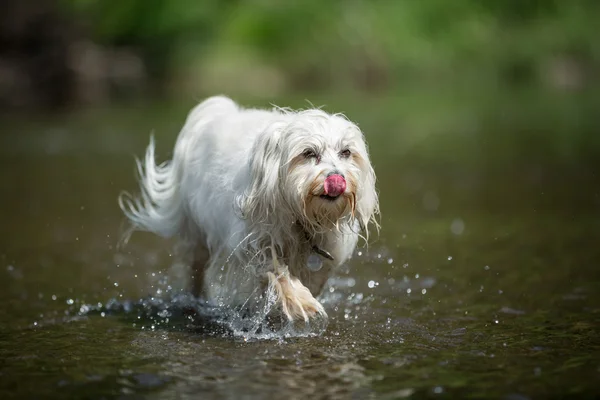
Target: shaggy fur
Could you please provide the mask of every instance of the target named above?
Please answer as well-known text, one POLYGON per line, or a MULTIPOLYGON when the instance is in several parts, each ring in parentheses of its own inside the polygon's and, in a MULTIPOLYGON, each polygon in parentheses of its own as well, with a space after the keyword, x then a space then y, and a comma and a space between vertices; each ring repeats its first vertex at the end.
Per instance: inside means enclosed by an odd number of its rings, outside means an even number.
POLYGON ((263 304, 267 293, 275 294, 277 309, 289 320, 307 320, 316 315, 325 315, 324 309, 316 299, 334 268, 350 258, 360 236, 366 237, 368 224, 377 225, 378 199, 375 187, 375 176, 362 133, 357 126, 341 115, 331 115, 317 109, 299 111, 277 108, 270 110, 244 109, 226 97, 211 97, 195 107, 190 113, 176 143, 172 160, 155 165, 155 144, 151 137, 144 161, 137 160, 141 195, 133 197, 124 192, 119 199, 120 207, 131 222, 131 230, 149 231, 166 238, 177 237, 184 256, 192 259, 192 277, 195 294, 205 296, 218 305, 233 308, 243 306, 254 311, 263 304), (345 190, 338 197, 327 196, 325 181, 330 174, 339 175, 336 182, 345 181, 345 190), (316 271, 307 267, 307 258, 316 252, 323 255, 323 267, 316 271))

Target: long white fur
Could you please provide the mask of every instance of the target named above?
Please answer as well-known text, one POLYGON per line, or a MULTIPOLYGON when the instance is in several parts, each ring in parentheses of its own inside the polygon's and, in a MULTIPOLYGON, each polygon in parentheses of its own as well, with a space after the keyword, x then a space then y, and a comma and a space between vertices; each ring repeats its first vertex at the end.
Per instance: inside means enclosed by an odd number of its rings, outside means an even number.
MULTIPOLYGON (((288 290, 291 297, 305 298, 308 291, 295 291, 295 277, 316 296, 335 267, 343 263, 351 256, 360 235, 366 236, 369 223, 377 225, 378 201, 375 185, 375 176, 362 133, 357 126, 341 115, 330 115, 318 109, 295 111, 278 108, 271 110, 243 109, 227 97, 217 96, 205 100, 190 112, 176 143, 172 160, 156 165, 155 160, 155 145, 152 137, 143 162, 137 160, 141 193, 137 198, 125 193, 119 199, 120 207, 131 222, 131 230, 149 231, 163 237, 177 237, 185 254, 190 258, 198 247, 206 248, 208 255, 204 290, 206 295, 217 304, 234 307, 244 304, 258 304, 265 293, 265 282, 271 290, 277 285, 273 280, 291 278, 278 290, 288 290), (333 171, 345 174, 348 185, 344 198, 333 202, 319 198, 326 174, 333 171), (332 254, 334 262, 326 260, 323 268, 315 273, 305 266, 314 244, 332 254), (320 159, 305 159, 302 155, 307 149, 312 149, 320 155, 320 159), (347 159, 339 155, 343 149, 349 149, 353 155, 347 159)), ((317 308, 317 313, 324 313, 318 302, 312 298, 317 305, 300 304, 300 311, 295 315, 284 309, 287 318, 307 318, 306 310, 317 308)))

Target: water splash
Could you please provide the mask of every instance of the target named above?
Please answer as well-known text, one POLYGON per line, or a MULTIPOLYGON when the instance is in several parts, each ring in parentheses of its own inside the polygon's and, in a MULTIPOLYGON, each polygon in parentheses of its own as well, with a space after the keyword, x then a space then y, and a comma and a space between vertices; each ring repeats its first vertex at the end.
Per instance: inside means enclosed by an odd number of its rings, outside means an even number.
MULTIPOLYGON (((282 316, 277 304, 275 293, 266 293, 258 298, 254 305, 231 308, 199 299, 176 288, 169 274, 160 273, 152 274, 153 280, 152 285, 153 293, 146 297, 133 300, 125 300, 123 292, 104 303, 89 304, 76 299, 69 299, 69 316, 76 318, 98 315, 102 317, 119 317, 137 329, 150 330, 187 330, 209 335, 228 336, 245 341, 268 340, 280 340, 296 337, 314 337, 323 334, 326 330, 328 323, 327 317, 314 317, 307 321, 288 321, 282 316)), ((334 313, 341 309, 349 309, 344 315, 356 320, 364 302, 373 302, 374 296, 353 290, 358 282, 354 277, 338 276, 330 278, 319 301, 334 313)), ((361 263, 394 264, 393 254, 385 246, 371 251, 359 250, 354 255, 361 263)), ((419 287, 419 292, 434 285, 436 280, 429 278, 410 280, 405 276, 406 282, 393 279, 382 280, 390 286, 403 289, 413 286, 419 287)), ((372 279, 364 283, 371 291, 382 285, 380 280, 372 279)), ((115 288, 120 286, 112 281, 115 288)))
POLYGON ((286 338, 299 337, 313 337, 318 336, 325 332, 327 325, 327 317, 316 316, 308 321, 289 321, 284 319, 275 309, 275 304, 274 299, 268 299, 258 312, 251 315, 247 315, 239 310, 230 310, 226 311, 219 321, 230 330, 234 337, 239 338, 245 341, 266 340, 281 340, 286 338))
POLYGON ((118 316, 130 322, 133 327, 145 330, 171 329, 178 330, 189 330, 211 335, 230 336, 246 341, 263 340, 281 340, 285 338, 318 336, 324 332, 327 326, 327 318, 313 318, 308 322, 295 322, 282 320, 279 316, 274 296, 267 296, 257 312, 251 313, 244 309, 236 308, 229 309, 216 306, 204 300, 195 297, 189 294, 167 294, 161 297, 153 296, 136 300, 119 300, 115 298, 111 299, 105 303, 100 302, 95 304, 81 303, 75 300, 69 303, 73 308, 74 314, 78 317, 84 317, 98 315, 102 317, 113 316, 118 316))

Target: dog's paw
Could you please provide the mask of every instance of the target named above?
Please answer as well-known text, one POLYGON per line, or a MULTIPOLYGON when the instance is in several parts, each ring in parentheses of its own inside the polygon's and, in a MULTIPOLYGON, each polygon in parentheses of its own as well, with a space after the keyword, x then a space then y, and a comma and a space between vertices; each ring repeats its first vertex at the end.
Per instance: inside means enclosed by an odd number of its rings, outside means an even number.
POLYGON ((290 321, 304 320, 306 323, 310 319, 318 316, 326 319, 327 315, 322 305, 317 301, 306 287, 302 284, 300 280, 292 276, 291 277, 287 271, 278 275, 271 272, 268 273, 269 283, 269 289, 274 291, 276 297, 276 301, 286 318, 290 321))

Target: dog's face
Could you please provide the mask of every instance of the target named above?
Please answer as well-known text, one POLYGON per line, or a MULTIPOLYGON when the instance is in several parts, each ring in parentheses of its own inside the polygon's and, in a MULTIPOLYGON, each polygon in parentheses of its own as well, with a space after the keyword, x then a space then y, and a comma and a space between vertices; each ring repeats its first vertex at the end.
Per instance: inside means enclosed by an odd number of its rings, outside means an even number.
POLYGON ((357 220, 362 228, 366 228, 369 222, 373 221, 378 209, 377 195, 375 189, 375 178, 362 133, 357 126, 341 116, 328 114, 319 110, 308 110, 292 114, 290 120, 273 125, 259 138, 253 150, 251 165, 252 192, 248 198, 246 215, 257 221, 266 221, 269 217, 276 218, 279 225, 299 221, 310 231, 315 232, 340 227, 340 223, 347 222, 346 226, 354 227, 357 220))
POLYGON ((374 177, 362 135, 358 127, 341 117, 316 114, 310 124, 297 123, 289 127, 289 133, 283 141, 285 156, 283 160, 281 182, 281 191, 286 200, 290 203, 300 219, 313 230, 329 229, 338 225, 341 219, 357 217, 357 206, 368 201, 374 190, 374 177))

